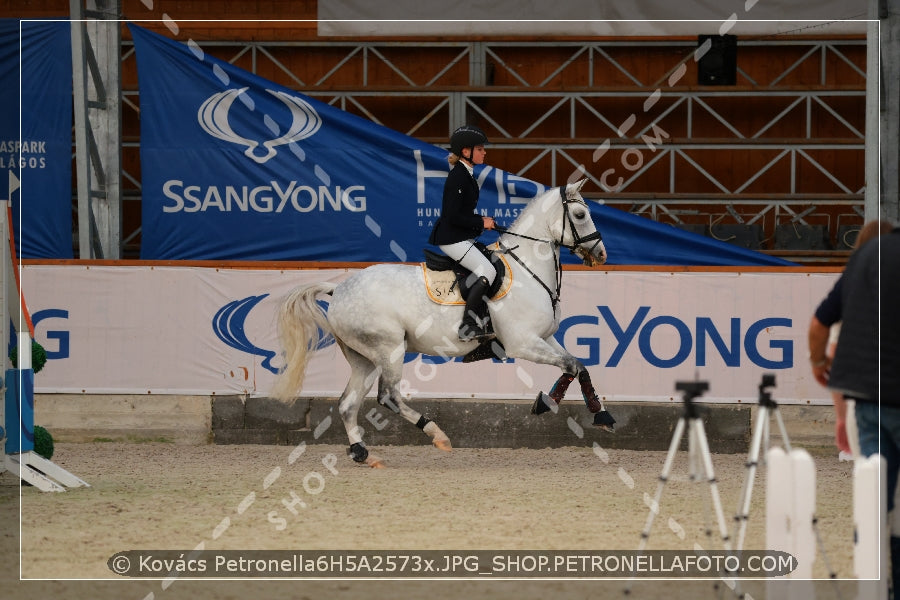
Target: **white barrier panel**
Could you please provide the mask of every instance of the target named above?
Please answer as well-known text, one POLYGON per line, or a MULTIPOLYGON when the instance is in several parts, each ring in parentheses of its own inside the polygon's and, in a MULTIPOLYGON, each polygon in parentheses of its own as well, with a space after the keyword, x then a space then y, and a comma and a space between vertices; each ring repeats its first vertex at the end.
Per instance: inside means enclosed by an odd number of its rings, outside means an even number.
POLYGON ((853 495, 853 503, 855 535, 854 554, 854 575, 861 580, 859 584, 860 598, 887 598, 889 566, 889 538, 887 530, 886 493, 886 461, 879 453, 868 458, 856 460, 854 464, 853 495))
POLYGON ((813 575, 813 565, 816 555, 816 535, 814 524, 816 509, 816 474, 814 461, 805 449, 795 449, 790 452, 791 468, 791 481, 793 496, 792 508, 793 538, 793 549, 792 553, 798 560, 798 568, 790 575, 796 579, 811 579, 813 575))
POLYGON ((766 454, 765 463, 767 467, 766 490, 766 548, 772 550, 779 550, 789 552, 790 544, 789 528, 790 520, 790 505, 786 497, 786 487, 790 485, 790 481, 786 477, 790 469, 789 457, 781 447, 771 447, 766 454))
POLYGON ((815 597, 812 579, 816 550, 816 536, 814 527, 816 488, 815 463, 806 450, 796 448, 787 454, 781 447, 773 447, 767 452, 766 509, 766 549, 787 552, 797 559, 797 568, 784 579, 775 579, 767 581, 767 598, 774 600, 810 599, 815 597))
MULTIPOLYGON (((266 394, 280 364, 274 319, 279 299, 298 284, 323 280, 336 281, 348 276, 349 270, 250 270, 183 267, 29 265, 24 270, 25 295, 35 320, 36 338, 47 350, 49 362, 36 381, 37 393, 266 394)), ((837 275, 786 272, 712 273, 613 271, 566 271, 562 291, 560 339, 566 348, 586 364, 601 396, 608 401, 636 400, 673 401, 672 381, 699 378, 710 381, 709 402, 754 402, 761 372, 777 373, 776 399, 782 403, 830 403, 829 395, 811 377, 806 354, 807 325, 813 310, 833 284, 837 275)), ((548 389, 560 374, 556 368, 524 362, 466 364, 408 356, 403 387, 412 397, 534 398, 537 392, 548 389)), ((350 369, 334 344, 315 353, 302 394, 338 396, 344 387, 350 369)), ((570 390, 567 399, 581 399, 578 390, 570 390)))
MULTIPOLYGON (((781 447, 772 447, 766 454, 765 463, 767 467, 766 488, 766 536, 765 549, 790 552, 791 544, 789 532, 790 528, 790 501, 785 497, 789 495, 785 490, 785 486, 790 486, 790 481, 784 476, 790 471, 790 459, 781 447)), ((766 597, 770 600, 788 600, 788 582, 779 581, 767 581, 766 590, 766 597)))

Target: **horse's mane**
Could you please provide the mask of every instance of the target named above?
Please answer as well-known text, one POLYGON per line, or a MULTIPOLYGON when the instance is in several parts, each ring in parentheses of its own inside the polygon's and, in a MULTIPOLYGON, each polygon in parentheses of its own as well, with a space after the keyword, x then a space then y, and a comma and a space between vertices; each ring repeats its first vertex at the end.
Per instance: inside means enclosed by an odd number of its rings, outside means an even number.
POLYGON ((528 202, 507 230, 514 233, 534 235, 541 234, 546 235, 549 231, 549 221, 547 214, 556 207, 562 208, 561 195, 564 191, 559 187, 551 187, 528 202), (548 228, 546 232, 537 232, 533 230, 537 223, 548 223, 548 228))

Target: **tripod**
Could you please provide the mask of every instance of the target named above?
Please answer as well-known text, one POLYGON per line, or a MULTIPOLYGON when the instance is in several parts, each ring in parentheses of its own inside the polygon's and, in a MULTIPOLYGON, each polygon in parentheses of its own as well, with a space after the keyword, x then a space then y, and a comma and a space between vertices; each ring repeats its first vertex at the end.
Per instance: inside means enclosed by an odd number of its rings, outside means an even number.
POLYGON ((689 474, 692 480, 696 480, 705 475, 708 482, 723 544, 727 552, 731 550, 728 532, 723 512, 704 426, 693 400, 708 389, 708 382, 702 381, 676 382, 676 390, 682 391, 684 410, 676 426, 660 476, 657 488, 639 544, 638 553, 644 552, 655 516, 659 509, 659 503, 683 435, 686 427, 688 428, 688 453, 689 474))
MULTIPOLYGON (((779 428, 786 453, 791 454, 792 450, 789 438, 777 403, 773 399, 769 388, 775 387, 775 376, 771 374, 763 374, 759 387, 758 412, 746 465, 747 472, 738 505, 738 512, 734 517, 737 524, 736 543, 736 551, 739 555, 742 551, 747 527, 755 474, 758 466, 761 447, 764 438, 768 449, 770 417, 773 413, 779 428)), ((836 574, 831 567, 818 524, 818 519, 814 514, 811 525, 815 535, 817 545, 830 578, 834 579, 836 574)), ((842 598, 839 589, 835 586, 837 597, 842 598)), ((740 598, 739 588, 735 588, 740 598)))
POLYGON ((763 374, 759 387, 758 412, 746 465, 747 473, 742 489, 738 505, 738 512, 734 518, 738 525, 736 540, 736 551, 740 552, 743 547, 748 521, 753 488, 763 437, 766 441, 766 449, 769 445, 769 428, 770 414, 774 414, 787 453, 791 453, 791 447, 784 423, 777 404, 772 398, 771 392, 767 389, 775 386, 775 376, 771 374, 763 374))

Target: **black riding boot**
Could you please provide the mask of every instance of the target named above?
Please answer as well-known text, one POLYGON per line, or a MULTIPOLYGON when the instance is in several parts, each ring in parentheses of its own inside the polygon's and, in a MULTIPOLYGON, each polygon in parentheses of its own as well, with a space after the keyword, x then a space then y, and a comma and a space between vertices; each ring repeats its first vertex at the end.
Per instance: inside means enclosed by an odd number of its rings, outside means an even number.
POLYGON ((489 287, 489 281, 484 277, 479 277, 470 290, 466 303, 463 319, 459 329, 459 340, 464 341, 480 341, 489 336, 490 332, 488 326, 490 319, 485 295, 489 287))

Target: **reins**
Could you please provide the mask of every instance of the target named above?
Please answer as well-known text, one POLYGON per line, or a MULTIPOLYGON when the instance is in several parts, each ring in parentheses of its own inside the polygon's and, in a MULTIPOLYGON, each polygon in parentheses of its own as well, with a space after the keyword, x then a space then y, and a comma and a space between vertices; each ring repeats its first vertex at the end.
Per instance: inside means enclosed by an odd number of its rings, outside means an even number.
MULTIPOLYGON (((547 286, 545 282, 522 261, 514 251, 518 246, 507 248, 499 240, 498 242, 502 252, 510 255, 524 269, 543 287, 550 297, 554 312, 560 300, 561 281, 562 273, 561 264, 558 253, 555 253, 556 278, 557 284, 555 293, 547 286)), ((547 243, 554 243, 549 240, 543 240, 526 236, 519 236, 536 241, 547 243)), ((511 235, 517 235, 512 232, 511 235)), ((507 231, 504 233, 511 233, 507 231)))

